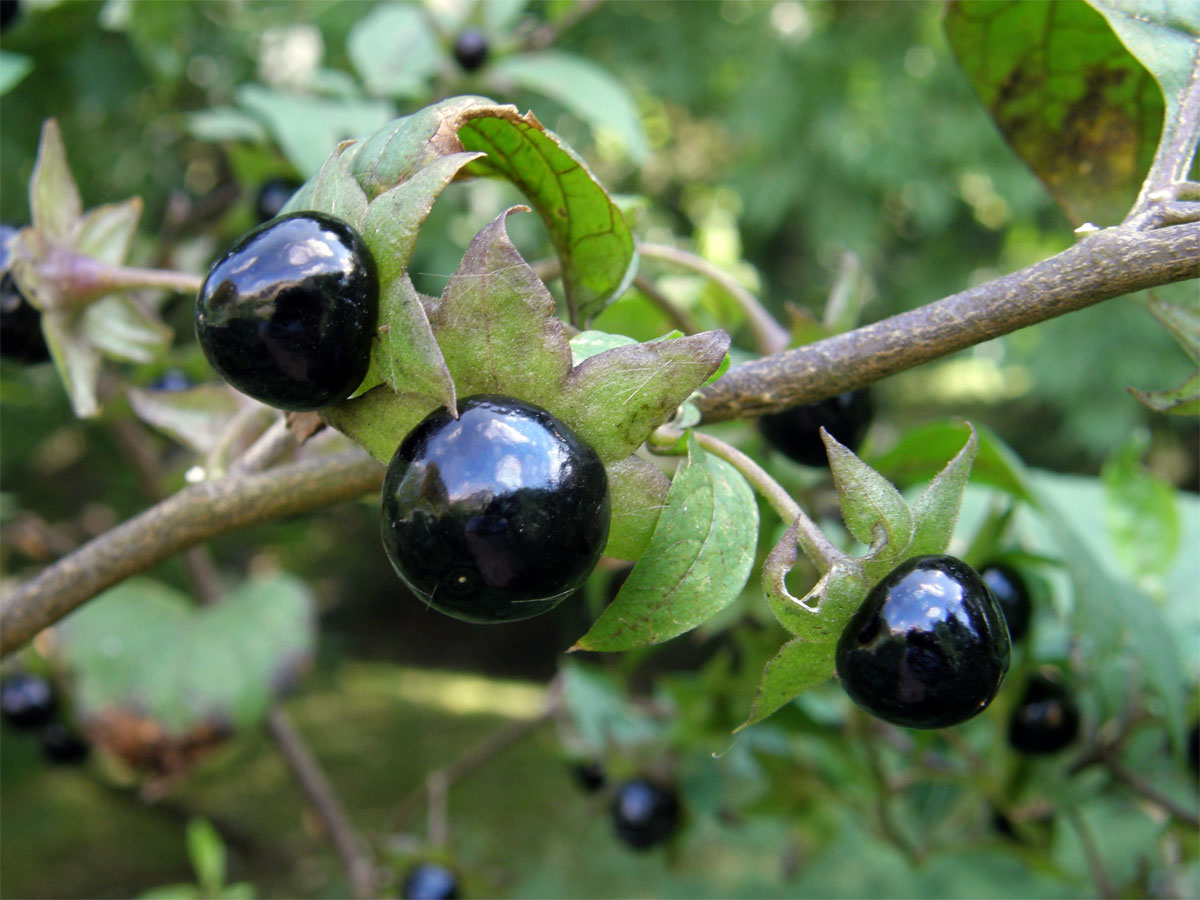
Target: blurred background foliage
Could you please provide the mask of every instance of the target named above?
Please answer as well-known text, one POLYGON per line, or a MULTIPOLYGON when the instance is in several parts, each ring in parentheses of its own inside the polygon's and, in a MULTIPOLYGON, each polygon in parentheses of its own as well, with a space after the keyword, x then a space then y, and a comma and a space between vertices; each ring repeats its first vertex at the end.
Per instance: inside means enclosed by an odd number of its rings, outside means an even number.
MULTIPOLYGON (((0 220, 28 222, 27 188, 42 120, 57 117, 86 206, 141 196, 146 205, 134 261, 200 273, 222 247, 253 224, 255 193, 267 177, 306 178, 335 142, 453 93, 479 93, 529 109, 576 148, 627 209, 640 240, 688 247, 755 290, 783 320, 790 304, 821 315, 847 250, 861 260, 866 322, 909 309, 1054 254, 1073 242, 1070 223, 996 130, 946 45, 940 3, 713 0, 705 3, 431 2, 428 7, 360 2, 23 2, 2 49, 28 61, 28 73, 2 97, 0 220), (492 56, 477 72, 456 67, 449 48, 466 21, 489 34, 492 56)), ((602 804, 571 785, 558 740, 544 731, 453 796, 468 892, 517 896, 1089 896, 1089 855, 1071 830, 1042 852, 1058 822, 1030 813, 1015 842, 991 832, 977 804, 963 814, 962 787, 928 781, 905 799, 899 830, 921 836, 931 823, 956 838, 953 851, 917 867, 873 828, 872 758, 842 755, 836 691, 815 691, 784 714, 781 730, 755 729, 712 775, 711 753, 724 751, 770 643, 766 618, 735 640, 718 628, 604 663, 682 715, 667 746, 690 748, 672 763, 699 802, 685 843, 666 859, 633 857, 608 835, 602 804), (779 735, 797 721, 810 769, 792 769, 779 735), (661 674, 705 662, 699 691, 661 674), (765 771, 778 793, 760 795, 765 771)), ((295 705, 298 720, 368 830, 392 829, 394 806, 433 767, 459 755, 504 716, 535 714, 541 695, 529 694, 511 710, 488 709, 497 684, 373 668, 362 660, 544 680, 602 603, 609 571, 599 572, 585 601, 506 629, 481 629, 427 615, 399 593, 364 503, 215 540, 211 549, 229 570, 288 569, 307 580, 323 612, 319 667, 295 705), (468 713, 435 699, 459 690, 477 699, 468 713)), ((159 805, 144 809, 120 779, 94 783, 39 767, 30 749, 4 734, 3 889, 4 896, 119 896, 191 877, 182 836, 187 811, 212 816, 230 845, 232 880, 251 879, 263 895, 335 896, 345 887, 315 825, 258 735, 228 745, 159 805)), ((879 384, 869 450, 882 454, 909 425, 952 413, 993 429, 1030 465, 1069 475, 1096 475, 1136 437, 1151 472, 1168 485, 1197 491, 1200 442, 1193 418, 1153 416, 1124 390, 1175 385, 1190 373, 1187 356, 1131 296, 990 342, 879 384)), ((42 564, 145 507, 147 499, 122 459, 124 402, 115 396, 100 422, 76 421, 49 366, 23 369, 3 363, 0 473, 6 578, 42 564)), ((517 195, 490 182, 452 186, 435 207, 411 266, 419 287, 436 294, 473 233, 517 195)), ((1167 831, 1111 799, 1090 801, 1082 813, 1129 885, 1158 890, 1136 863, 1167 831)), ((660 288, 704 327, 728 327, 747 355, 753 348, 730 300, 700 279, 647 262, 660 288)), ((148 385, 170 370, 211 379, 193 338, 191 297, 167 303, 177 342, 167 360, 121 370, 130 383, 148 385)), ((603 313, 596 326, 648 339, 670 326, 636 290, 603 313)), ((552 253, 534 217, 513 219, 514 240, 531 261, 552 253)), ((178 446, 153 437, 176 488, 190 462, 178 446)), ((883 748, 897 759, 944 746, 945 737, 919 735, 916 749, 883 748)), ((1196 871, 1193 847, 1188 868, 1161 876, 1184 895, 1196 871)), ((984 754, 999 714, 967 735, 984 754)), ((171 584, 187 585, 176 560, 154 573, 171 584)), ((822 487, 785 464, 781 477, 807 490, 822 487)), ((999 798, 1024 772, 997 776, 988 789, 999 798)), ((1191 300, 1195 282, 1160 291, 1163 298, 1191 300)), ((1062 632, 1044 639, 1051 656, 1070 652, 1062 632)), ((394 863, 421 849, 394 837, 394 863)), ((752 445, 744 424, 726 431, 752 445)))

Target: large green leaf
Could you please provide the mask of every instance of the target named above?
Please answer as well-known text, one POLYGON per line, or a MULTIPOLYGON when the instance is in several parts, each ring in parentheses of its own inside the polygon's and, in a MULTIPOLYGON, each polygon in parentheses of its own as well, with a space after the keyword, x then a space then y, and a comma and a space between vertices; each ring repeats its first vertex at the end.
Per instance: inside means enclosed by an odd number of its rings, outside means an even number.
POLYGON ((1154 154, 1163 121, 1163 98, 1152 77, 1132 57, 1095 9, 1078 2, 1032 3, 1021 0, 956 0, 948 8, 944 24, 951 44, 974 89, 1015 151, 1033 170, 1074 224, 1112 225, 1121 221, 1133 204, 1154 154))
POLYGON ((169 736, 178 736, 200 725, 241 728, 255 723, 265 714, 276 691, 310 660, 315 641, 313 600, 305 585, 289 575, 274 575, 247 581, 214 606, 197 609, 186 597, 157 582, 138 577, 113 588, 64 620, 57 628, 56 651, 74 679, 76 712, 85 726, 93 719, 124 711, 150 720, 169 736))
POLYGON ((417 4, 380 4, 357 21, 351 30, 347 42, 348 55, 370 93, 381 96, 416 97, 427 95, 429 80, 436 74, 441 54, 438 38, 430 24, 430 16, 422 6, 417 4))
POLYGON ((509 240, 505 226, 508 210, 479 232, 448 282, 429 319, 460 397, 478 394, 501 394, 529 401, 554 411, 557 407, 562 383, 571 369, 571 354, 563 323, 555 317, 555 300, 509 240))
POLYGON ((1141 460, 1147 448, 1147 438, 1138 434, 1107 459, 1101 472, 1106 498, 1107 525, 1119 560, 1126 571, 1136 579, 1162 575, 1168 571, 1178 550, 1180 535, 1180 518, 1175 505, 1174 491, 1170 484, 1157 477, 1143 467, 1141 460))
POLYGON ((729 463, 708 455, 689 434, 688 458, 676 472, 649 545, 611 604, 573 649, 616 651, 655 644, 670 639, 708 620, 737 597, 748 578, 753 561, 758 527, 758 510, 754 495, 744 478, 729 463))

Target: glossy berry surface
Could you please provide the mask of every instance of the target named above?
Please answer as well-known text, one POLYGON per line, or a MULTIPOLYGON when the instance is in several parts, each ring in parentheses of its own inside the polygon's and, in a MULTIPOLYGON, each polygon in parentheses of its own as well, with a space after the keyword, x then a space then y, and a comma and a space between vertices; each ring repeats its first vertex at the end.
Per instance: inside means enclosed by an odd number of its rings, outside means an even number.
POLYGON ((793 460, 807 466, 820 467, 827 465, 827 453, 819 431, 822 427, 850 450, 856 451, 868 430, 873 413, 873 401, 868 388, 844 393, 812 404, 794 407, 775 413, 762 416, 759 420, 760 431, 772 446, 793 460))
POLYGON ((60 721, 51 721, 42 731, 40 740, 42 753, 49 762, 64 765, 77 765, 86 760, 90 749, 87 742, 60 721))
POLYGON ((598 560, 607 539, 610 515, 607 475, 598 455, 563 423, 536 405, 497 395, 480 395, 460 400, 458 420, 443 408, 431 413, 402 442, 388 467, 382 491, 382 537, 389 559, 405 584, 432 608, 467 621, 485 623, 525 619, 548 610, 582 585, 598 560))
POLYGON ((979 569, 979 573, 998 601, 1004 613, 1012 642, 1020 641, 1028 632, 1032 610, 1030 592, 1024 579, 1016 569, 1002 562, 993 562, 985 565, 979 569))
POLYGON ((278 216, 293 194, 301 187, 301 183, 294 179, 283 177, 273 177, 263 182, 256 195, 255 202, 255 210, 258 221, 264 223, 278 216))
POLYGON ((459 889, 457 877, 451 870, 437 863, 425 862, 417 865, 410 870, 403 883, 401 895, 405 900, 454 900, 459 897, 459 889))
POLYGON ((454 56, 459 65, 466 71, 474 71, 478 69, 486 62, 489 52, 488 40, 485 34, 477 28, 467 28, 462 31, 455 42, 453 50, 454 56))
POLYGON ((680 816, 680 805, 678 797, 674 790, 645 779, 636 779, 625 782, 619 786, 613 798, 612 817, 617 836, 632 849, 645 850, 661 843, 671 835, 679 824, 680 816))
POLYGON ((1037 755, 1056 753, 1071 744, 1078 735, 1080 722, 1079 711, 1071 694, 1063 684, 1042 675, 1034 675, 1029 681, 1019 702, 1010 715, 1008 734, 1009 743, 1016 750, 1024 754, 1037 755))
POLYGON ((16 234, 18 229, 8 225, 0 225, 0 268, 4 273, 0 278, 0 355, 23 363, 34 363, 46 361, 50 356, 41 327, 40 312, 30 304, 21 292, 12 276, 7 270, 9 258, 9 242, 16 234))
POLYGON ((197 304, 196 333, 206 357, 215 370, 237 389, 267 404, 287 410, 316 410, 347 397, 365 378, 378 311, 379 283, 372 255, 356 231, 336 218, 313 212, 300 212, 274 219, 243 236, 212 266, 201 288, 197 304))
POLYGON ((20 728, 33 728, 41 726, 50 721, 57 707, 56 699, 50 683, 40 676, 25 674, 17 674, 5 679, 0 685, 0 712, 8 723, 20 728))
POLYGON ((848 695, 866 711, 893 724, 913 728, 941 728, 963 722, 982 711, 996 695, 1010 664, 1010 637, 999 605, 976 571, 955 557, 936 555, 914 557, 900 564, 871 590, 858 611, 849 620, 838 642, 835 657, 838 676, 848 695))

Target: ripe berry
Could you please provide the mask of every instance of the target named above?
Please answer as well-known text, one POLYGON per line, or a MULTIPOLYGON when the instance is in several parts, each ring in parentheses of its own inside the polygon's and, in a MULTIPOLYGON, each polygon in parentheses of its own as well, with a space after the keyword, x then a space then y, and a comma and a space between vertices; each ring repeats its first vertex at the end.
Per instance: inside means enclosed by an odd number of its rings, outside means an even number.
POLYGON ((293 194, 301 187, 301 183, 295 179, 283 177, 273 177, 262 183, 256 196, 255 209, 258 221, 264 223, 278 216, 293 194))
POLYGON ((410 870, 403 884, 401 895, 405 900, 456 900, 459 896, 459 888, 457 878, 451 870, 437 863, 424 862, 418 864, 410 870))
POLYGON ((1044 675, 1035 675, 1030 678, 1020 701, 1010 714, 1008 736, 1010 745, 1019 752, 1033 755, 1050 754, 1060 751, 1073 742, 1079 731, 1080 719, 1078 709, 1071 694, 1061 683, 1044 675))
POLYGON ((616 833, 621 840, 633 849, 642 850, 648 849, 666 840, 677 827, 680 819, 680 803, 675 790, 644 779, 634 779, 620 785, 613 799, 612 815, 616 833))
POLYGON ((1010 662, 1010 640, 1001 609, 985 583, 973 569, 955 557, 936 555, 909 558, 884 577, 873 589, 845 627, 836 647, 836 669, 843 688, 858 705, 876 716, 897 725, 914 728, 940 728, 966 721, 984 709, 996 695, 1010 662))
POLYGON ((610 515, 607 475, 597 454, 565 425, 539 406, 496 395, 480 395, 460 400, 457 419, 443 408, 428 415, 400 444, 385 474, 382 496, 382 537, 389 559, 402 580, 432 608, 466 621, 484 623, 525 619, 550 609, 583 584, 600 556, 607 539, 610 515))
POLYGON ((10 225, 0 225, 0 270, 3 274, 0 278, 0 355, 25 363, 35 363, 47 361, 51 357, 42 332, 40 313, 24 297, 11 274, 7 270, 9 262, 9 243, 19 230, 10 225))
POLYGON ((46 759, 56 764, 75 765, 83 762, 89 754, 89 744, 60 721, 53 721, 46 725, 41 734, 41 749, 46 759))
POLYGON ((979 569, 979 574, 991 590, 1003 610, 1012 642, 1020 641, 1028 632, 1032 609, 1029 589, 1024 579, 1016 569, 1002 562, 991 562, 979 569))
POLYGON ((866 388, 848 392, 811 404, 793 407, 780 412, 762 416, 759 420, 760 431, 772 446, 793 460, 807 466, 818 467, 827 465, 827 453, 819 432, 822 427, 841 443, 853 451, 857 450, 869 426, 873 412, 873 402, 870 391, 866 388))
POLYGON ((19 14, 19 0, 0 0, 0 33, 6 31, 9 27, 17 18, 19 14))
POLYGON ((1200 721, 1196 722, 1190 731, 1188 739, 1188 761, 1194 774, 1200 776, 1200 721))
POLYGON ((51 684, 40 676, 25 674, 18 674, 5 679, 0 685, 0 710, 5 720, 16 727, 27 729, 38 727, 50 721, 57 707, 57 703, 51 684))
POLYGON ((322 213, 300 212, 274 219, 255 229, 233 244, 209 271, 197 300, 196 333, 209 364, 235 388, 269 405, 290 410, 315 410, 347 397, 365 378, 378 310, 379 284, 373 257, 358 233, 344 222, 322 213))
POLYGON ((461 32, 454 45, 453 52, 458 64, 467 72, 478 70, 486 62, 489 52, 488 40, 485 34, 477 28, 468 27, 461 32))

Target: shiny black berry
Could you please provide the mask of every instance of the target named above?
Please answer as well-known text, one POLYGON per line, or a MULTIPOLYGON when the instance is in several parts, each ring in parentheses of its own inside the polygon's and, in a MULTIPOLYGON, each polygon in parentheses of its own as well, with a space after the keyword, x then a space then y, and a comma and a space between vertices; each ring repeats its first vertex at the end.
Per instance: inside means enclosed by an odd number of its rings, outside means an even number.
POLYGON ((1057 680, 1039 674, 1031 677, 1017 706, 1012 710, 1008 725, 1009 744, 1019 752, 1032 755, 1052 754, 1064 749, 1074 741, 1079 732, 1080 718, 1078 709, 1070 692, 1057 680))
POLYGON ((819 431, 822 427, 841 443, 851 450, 856 451, 867 431, 873 414, 873 403, 871 392, 866 388, 844 393, 815 403, 789 408, 777 413, 762 416, 759 420, 759 429, 769 444, 793 460, 807 466, 818 467, 827 465, 827 453, 819 431))
POLYGON ((461 32, 454 45, 453 51, 455 59, 464 70, 469 72, 477 70, 486 62, 489 52, 489 47, 486 35, 477 28, 468 27, 461 32))
POLYGON ((457 876, 450 869, 437 863, 423 862, 413 867, 406 876, 402 888, 401 895, 404 900, 456 900, 459 896, 459 888, 457 876))
POLYGON ((619 786, 614 796, 612 806, 612 817, 617 836, 632 849, 646 850, 665 841, 676 829, 680 820, 680 804, 678 796, 673 789, 645 779, 636 779, 625 782, 619 786))
POLYGON ((290 410, 315 410, 346 398, 366 376, 378 311, 379 283, 373 257, 358 233, 344 222, 322 213, 300 212, 277 218, 251 231, 229 248, 210 270, 197 299, 196 334, 211 366, 235 388, 269 405, 290 410))
POLYGON ((0 0, 0 33, 7 30, 10 26, 17 18, 19 14, 19 0, 0 0))
POLYGON ((604 769, 600 763, 593 760, 578 762, 572 766, 572 773, 576 781, 585 792, 594 793, 604 787, 607 781, 604 769))
POLYGON ((263 182, 257 193, 255 201, 255 211, 259 222, 264 223, 278 216, 283 208, 297 190, 301 187, 301 183, 295 179, 283 177, 274 177, 263 182))
POLYGON ((85 761, 89 753, 89 745, 85 740, 60 721, 53 721, 46 725, 41 734, 40 740, 42 753, 49 762, 64 765, 76 765, 85 761))
POLYGON ((0 225, 0 270, 3 274, 0 278, 0 356, 30 364, 46 361, 51 357, 42 332, 40 313, 24 297, 11 274, 7 271, 9 263, 9 243, 19 230, 10 225, 0 225))
POLYGON ((875 716, 901 726, 915 728, 940 728, 966 721, 984 709, 996 695, 1010 662, 1010 639, 1000 606, 976 571, 955 557, 939 555, 914 557, 900 564, 874 587, 844 629, 836 647, 836 669, 843 688, 857 704, 875 716))
POLYGON ((444 408, 431 413, 400 444, 386 472, 382 495, 382 538, 387 553, 400 578, 430 607, 463 620, 482 623, 522 620, 549 610, 583 584, 599 558, 607 540, 610 506, 606 471, 596 452, 544 408, 498 395, 480 395, 460 400, 457 420, 444 408))
POLYGON ((39 727, 50 721, 56 711, 57 703, 54 692, 49 682, 40 676, 28 674, 16 674, 5 679, 0 685, 0 711, 7 722, 14 726, 27 729, 39 727))
POLYGON ((1022 639, 1028 632, 1032 610, 1029 588, 1023 577, 1016 569, 1002 562, 991 562, 980 568, 979 573, 998 601, 1005 615, 1011 639, 1014 643, 1022 639))

